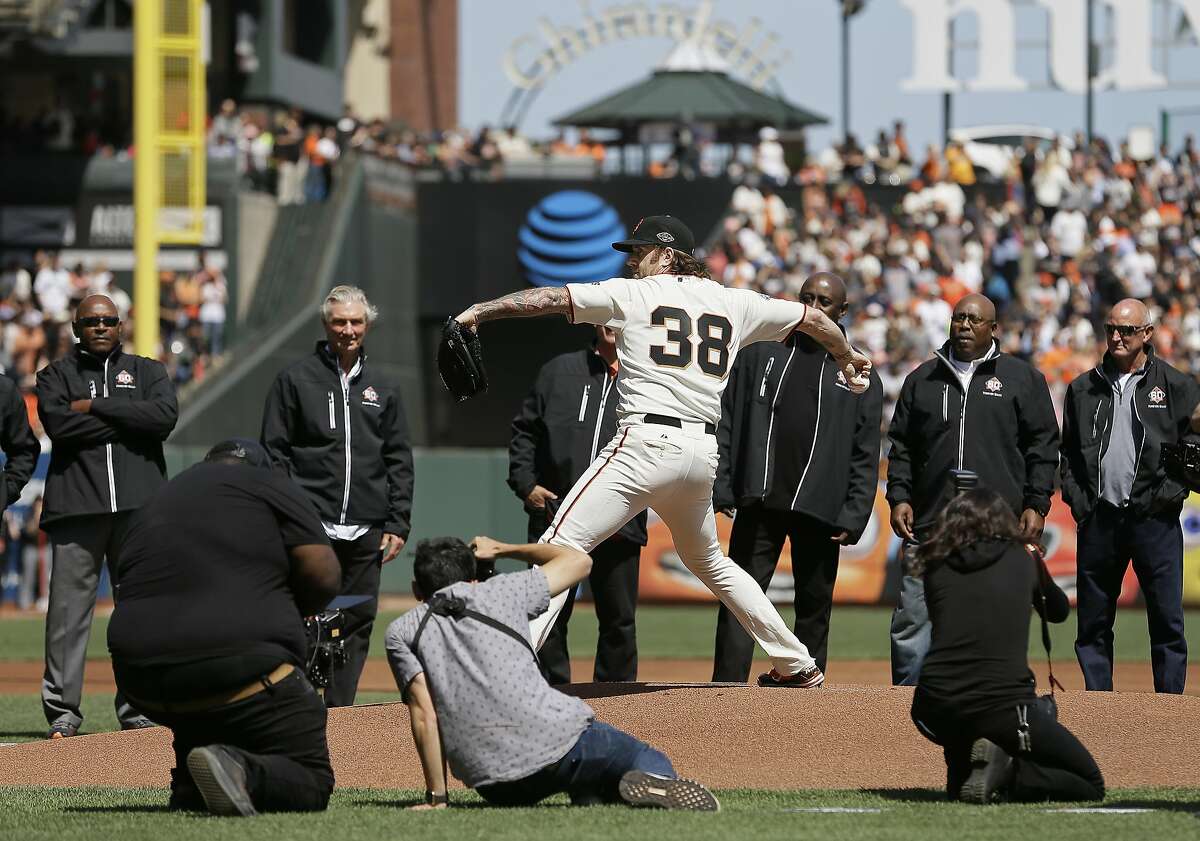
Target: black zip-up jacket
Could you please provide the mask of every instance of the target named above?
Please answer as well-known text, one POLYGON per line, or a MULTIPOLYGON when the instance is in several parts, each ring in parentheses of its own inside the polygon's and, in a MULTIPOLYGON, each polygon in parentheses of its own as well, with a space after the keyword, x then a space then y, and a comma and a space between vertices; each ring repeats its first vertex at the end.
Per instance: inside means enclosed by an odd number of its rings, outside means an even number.
MULTIPOLYGON (((1198 437, 1189 428, 1190 415, 1200 400, 1200 383, 1154 355, 1152 347, 1147 346, 1148 357, 1145 373, 1136 385, 1134 397, 1134 435, 1139 447, 1135 477, 1129 505, 1137 515, 1151 515, 1170 510, 1178 512, 1188 494, 1187 487, 1166 476, 1160 462, 1161 445, 1198 437)), ((1062 448, 1062 494, 1077 522, 1086 519, 1096 507, 1101 487, 1101 461, 1108 447, 1112 426, 1114 401, 1113 380, 1117 373, 1106 353, 1101 365, 1077 377, 1068 387, 1064 407, 1062 448)))
POLYGON ((140 508, 167 481, 162 444, 176 426, 178 409, 174 388, 163 365, 155 360, 123 352, 119 344, 105 357, 99 357, 76 345, 73 350, 38 373, 36 389, 39 417, 52 445, 41 523, 44 528, 65 517, 118 512, 140 508), (91 399, 90 413, 75 412, 69 408, 71 401, 91 399))
MULTIPOLYGON (((541 485, 562 498, 617 432, 617 378, 609 378, 607 364, 592 348, 556 356, 542 367, 530 392, 513 420, 509 451, 510 460, 508 485, 523 502, 536 485, 541 485)), ((617 536, 642 546, 647 542, 647 513, 643 512, 619 529, 617 536)), ((545 512, 528 510, 531 520, 545 519, 545 512)))
POLYGON ((281 371, 272 386, 264 407, 261 440, 270 455, 308 493, 324 523, 373 525, 407 540, 410 532, 414 474, 408 427, 398 388, 362 355, 360 371, 349 383, 348 395, 343 392, 336 359, 321 340, 313 353, 281 371))
POLYGON ((949 359, 949 341, 935 355, 908 375, 903 384, 889 431, 891 447, 887 472, 887 499, 892 506, 905 501, 913 506, 915 530, 919 539, 953 495, 952 468, 977 472, 980 485, 999 493, 1017 514, 1029 508, 1044 516, 1049 510, 1058 462, 1059 431, 1048 387, 1042 374, 1026 362, 997 351, 977 366, 967 395, 949 359))
POLYGON ((22 490, 32 476, 40 451, 40 446, 30 427, 26 405, 14 381, 0 375, 0 446, 6 458, 3 470, 3 479, 0 483, 0 512, 19 498, 22 490))
POLYGON ((924 572, 925 593, 932 629, 930 648, 920 673, 917 695, 954 709, 963 716, 1003 709, 1035 697, 1035 682, 1027 660, 1031 607, 1049 622, 1061 623, 1070 615, 1067 595, 1053 582, 1042 565, 1020 543, 983 538, 959 549, 924 572))
MULTIPOLYGON (((790 509, 807 515, 849 534, 852 543, 857 541, 869 522, 878 485, 883 389, 878 375, 872 370, 869 389, 858 396, 850 391, 832 358, 826 353, 816 387, 817 414, 815 439, 791 450, 805 461, 799 487, 788 489, 793 502, 790 509)), ((762 502, 772 489, 779 441, 792 431, 777 427, 775 420, 783 389, 806 387, 789 373, 800 336, 794 334, 785 343, 761 342, 746 348, 737 357, 722 398, 722 415, 717 434, 720 458, 714 485, 714 506, 721 510, 762 502)))

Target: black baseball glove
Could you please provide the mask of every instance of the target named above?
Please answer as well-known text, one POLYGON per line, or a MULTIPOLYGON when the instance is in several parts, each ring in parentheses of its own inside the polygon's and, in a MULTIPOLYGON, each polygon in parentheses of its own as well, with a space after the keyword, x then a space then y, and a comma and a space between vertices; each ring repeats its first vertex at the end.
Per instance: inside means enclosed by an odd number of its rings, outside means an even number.
POLYGON ((1161 461, 1167 476, 1184 485, 1191 490, 1200 492, 1200 443, 1192 440, 1187 440, 1174 444, 1162 444, 1161 449, 1161 461))
POLYGON ((440 376, 445 387, 459 402, 464 401, 486 390, 488 383, 483 363, 482 347, 477 332, 466 328, 453 317, 449 317, 445 323, 437 354, 437 363, 440 376))

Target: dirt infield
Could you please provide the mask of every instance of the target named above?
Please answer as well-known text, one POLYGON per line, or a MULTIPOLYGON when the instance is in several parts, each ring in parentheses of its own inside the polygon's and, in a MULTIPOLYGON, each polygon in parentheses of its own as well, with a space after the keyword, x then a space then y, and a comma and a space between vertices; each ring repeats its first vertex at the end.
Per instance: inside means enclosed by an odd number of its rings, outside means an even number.
MULTIPOLYGON (((697 659, 642 659, 639 665, 639 679, 648 682, 672 683, 703 682, 711 679, 711 661, 697 659)), ((884 660, 835 660, 828 665, 829 687, 853 685, 887 687, 891 683, 889 662, 884 660)), ((0 694, 37 694, 40 690, 43 666, 40 661, 0 662, 0 694)), ((1117 663, 1115 671, 1115 687, 1122 692, 1154 692, 1150 663, 1117 663)), ((383 659, 370 659, 358 687, 362 692, 396 692, 395 682, 383 659)), ((85 692, 111 692, 115 691, 110 660, 88 660, 85 675, 85 692)), ((1056 678, 1069 690, 1083 690, 1083 680, 1075 661, 1058 661, 1054 666, 1056 678)), ((576 680, 583 681, 592 677, 593 661, 586 658, 572 659, 572 673, 576 680)), ((1200 695, 1200 664, 1191 664, 1188 671, 1187 695, 1200 695)), ((1047 687, 1045 663, 1032 663, 1040 687, 1047 687)), ((767 670, 770 664, 766 660, 755 663, 752 675, 767 670)))
MULTIPOLYGON (((903 688, 845 687, 806 691, 722 685, 596 684, 576 686, 602 719, 625 729, 669 753, 681 772, 719 788, 744 787, 768 789, 938 787, 944 780, 940 750, 920 737, 908 718, 911 690, 903 688)), ((1061 718, 1094 753, 1110 786, 1200 786, 1200 701, 1193 697, 1069 692, 1060 694, 1061 718)), ((172 758, 167 730, 156 728, 0 747, 0 784, 165 787, 172 758)), ((338 784, 355 787, 421 789, 423 782, 409 732, 406 708, 399 703, 337 709, 330 713, 329 737, 338 784)))

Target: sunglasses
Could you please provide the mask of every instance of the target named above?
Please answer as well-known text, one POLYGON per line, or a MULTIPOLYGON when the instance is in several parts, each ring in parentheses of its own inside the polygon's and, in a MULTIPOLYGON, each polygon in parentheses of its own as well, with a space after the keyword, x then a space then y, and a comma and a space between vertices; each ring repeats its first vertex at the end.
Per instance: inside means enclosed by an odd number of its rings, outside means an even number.
POLYGON ((1106 323, 1104 326, 1105 336, 1111 336, 1114 331, 1122 338, 1128 338, 1141 331, 1147 329, 1150 325, 1133 326, 1129 325, 1121 325, 1106 323))
POLYGON ((993 323, 991 319, 986 319, 974 314, 962 313, 953 314, 950 320, 952 324, 957 323, 964 323, 972 327, 977 327, 987 323, 993 323))
POLYGON ((120 323, 120 318, 116 316, 89 316, 76 319, 76 324, 82 327, 89 328, 98 327, 102 325, 106 327, 117 327, 120 323))

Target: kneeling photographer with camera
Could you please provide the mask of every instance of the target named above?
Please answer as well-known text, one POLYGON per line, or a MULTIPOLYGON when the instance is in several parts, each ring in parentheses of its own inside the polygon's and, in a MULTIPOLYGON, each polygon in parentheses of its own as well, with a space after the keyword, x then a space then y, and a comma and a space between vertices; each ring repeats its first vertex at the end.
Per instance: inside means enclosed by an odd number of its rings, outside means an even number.
POLYGON ((304 674, 306 642, 302 617, 322 608, 338 590, 342 572, 311 501, 284 473, 271 470, 265 450, 255 441, 231 439, 213 447, 202 462, 176 476, 134 517, 119 559, 119 585, 107 637, 117 684, 143 714, 172 730, 176 765, 171 774, 170 809, 206 810, 221 815, 252 815, 261 811, 312 811, 325 809, 334 783, 326 740, 326 706, 304 674))
POLYGON ((447 768, 493 806, 529 806, 557 792, 567 792, 576 806, 614 802, 700 811, 717 811, 717 801, 703 785, 678 778, 667 756, 622 731, 598 721, 588 705, 551 687, 540 673, 530 637, 529 621, 547 611, 551 598, 578 584, 591 571, 591 558, 582 552, 551 544, 508 545, 477 536, 470 547, 457 538, 445 537, 421 541, 416 550, 414 594, 424 603, 390 624, 385 640, 389 663, 410 712, 412 732, 427 784, 426 802, 414 808, 436 808, 448 805, 447 768), (497 557, 515 558, 534 566, 529 570, 489 577, 497 557))
POLYGON ((1058 721, 1053 696, 1038 697, 1027 657, 1031 606, 1046 621, 1063 622, 1070 612, 1066 594, 1052 581, 1040 557, 1029 550, 1021 539, 1019 523, 1010 506, 994 491, 976 488, 957 495, 940 514, 929 539, 920 546, 917 556, 932 625, 932 641, 914 696, 911 717, 922 734, 945 749, 948 797, 966 802, 987 803, 1000 801, 1101 800, 1105 794, 1103 777, 1089 751, 1058 721))

